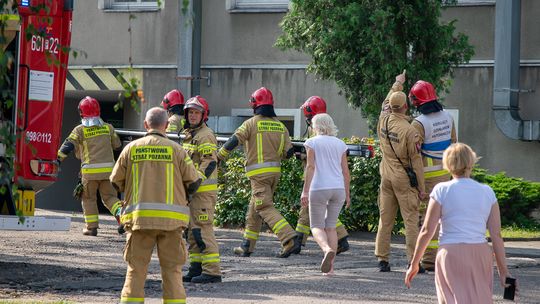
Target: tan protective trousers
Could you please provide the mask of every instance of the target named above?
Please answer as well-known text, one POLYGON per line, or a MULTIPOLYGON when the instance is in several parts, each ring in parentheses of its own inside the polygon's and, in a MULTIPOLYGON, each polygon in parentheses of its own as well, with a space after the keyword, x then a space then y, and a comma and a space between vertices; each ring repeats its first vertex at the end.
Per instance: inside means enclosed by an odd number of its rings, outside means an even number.
POLYGON ((191 263, 202 263, 203 273, 215 276, 221 276, 220 259, 219 249, 214 232, 213 225, 215 206, 217 195, 215 191, 203 192, 195 194, 189 204, 190 210, 190 220, 188 233, 189 255, 191 263), (200 250, 202 246, 204 249, 200 250))
POLYGON ((186 260, 186 247, 182 235, 182 229, 181 228, 172 231, 154 230, 139 230, 131 231, 127 234, 124 252, 124 259, 128 265, 125 282, 121 294, 121 303, 144 303, 144 287, 146 279, 148 266, 150 262, 154 247, 157 245, 157 253, 161 269, 163 296, 163 303, 186 303, 186 295, 182 281, 182 267, 186 260))
POLYGON ((246 220, 246 226, 244 234, 244 239, 251 241, 247 252, 253 252, 264 220, 277 236, 283 246, 288 241, 295 237, 295 233, 292 227, 273 205, 273 197, 279 181, 280 173, 276 174, 263 174, 250 177, 252 194, 247 213, 246 220))
MULTIPOLYGON (((309 207, 304 207, 302 206, 300 210, 299 216, 296 228, 296 232, 303 233, 304 235, 302 239, 302 245, 305 245, 307 238, 310 233, 310 224, 309 211, 309 207)), ((337 222, 336 229, 338 240, 348 236, 348 233, 345 227, 338 218, 337 222)))
POLYGON ((121 203, 117 196, 118 194, 109 180, 88 180, 83 178, 82 181, 83 185, 82 204, 83 213, 87 229, 100 227, 99 226, 97 199, 97 191, 99 191, 103 203, 113 215, 118 208, 121 207, 121 203))
MULTIPOLYGON (((451 175, 447 174, 447 175, 438 176, 438 177, 425 178, 425 188, 428 195, 426 199, 421 202, 419 211, 420 215, 419 222, 419 227, 422 226, 426 217, 427 208, 429 201, 429 195, 433 189, 435 185, 441 182, 449 181, 451 179, 451 175)), ((436 230, 422 258, 421 264, 425 268, 434 268, 438 249, 438 240, 440 225, 438 225, 436 230)))
POLYGON ((379 210, 380 216, 378 229, 376 239, 375 254, 379 261, 389 261, 391 236, 398 208, 399 208, 405 225, 406 243, 406 249, 408 261, 412 259, 419 230, 418 226, 419 216, 418 208, 420 203, 417 190, 410 187, 408 178, 391 180, 382 176, 379 192, 379 210))

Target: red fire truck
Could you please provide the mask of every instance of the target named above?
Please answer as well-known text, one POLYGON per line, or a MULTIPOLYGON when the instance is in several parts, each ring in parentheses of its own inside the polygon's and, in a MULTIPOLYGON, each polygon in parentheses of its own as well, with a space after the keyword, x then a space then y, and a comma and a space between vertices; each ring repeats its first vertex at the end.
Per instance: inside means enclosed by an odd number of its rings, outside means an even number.
POLYGON ((7 20, 7 27, 3 36, 7 37, 5 44, 0 44, 0 51, 13 54, 13 61, 7 69, 12 81, 3 84, 2 91, 11 93, 14 103, 10 108, 6 106, 7 99, 3 101, 0 126, 10 129, 15 136, 14 148, 8 139, 1 141, 11 146, 0 147, 0 159, 4 165, 3 180, 6 191, 2 195, 2 204, 4 212, 10 215, 0 217, 0 229, 41 230, 69 230, 70 218, 47 217, 33 216, 35 201, 35 193, 56 181, 58 171, 57 152, 61 139, 61 126, 64 104, 64 94, 70 43, 73 0, 19 0, 16 14, 2 14, 3 20, 7 20), (18 188, 17 200, 13 202, 10 183, 15 183, 18 188), (13 165, 14 177, 6 182, 7 166, 13 165), (26 220, 21 221, 15 210, 21 210, 26 220))

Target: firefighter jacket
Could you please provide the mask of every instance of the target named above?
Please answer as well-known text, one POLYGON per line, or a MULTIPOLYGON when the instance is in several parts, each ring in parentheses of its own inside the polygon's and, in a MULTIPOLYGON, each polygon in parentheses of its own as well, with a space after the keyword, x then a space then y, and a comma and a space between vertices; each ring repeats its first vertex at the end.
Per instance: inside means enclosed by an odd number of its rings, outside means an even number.
POLYGON ((87 180, 108 180, 114 166, 114 160, 113 149, 117 149, 121 147, 121 142, 112 125, 105 123, 101 125, 86 127, 81 124, 74 128, 59 150, 58 153, 58 159, 61 161, 65 159, 71 151, 75 150, 76 157, 81 160, 81 169, 82 177, 87 180))
MULTIPOLYGON (((256 115, 246 121, 235 131, 234 135, 238 140, 239 144, 244 146, 246 161, 245 171, 248 178, 254 176, 269 173, 281 173, 281 160, 287 158, 287 152, 292 149, 292 145, 288 131, 284 124, 274 117, 267 117, 260 115, 256 115)), ((227 158, 229 151, 223 147, 219 152, 221 158, 227 158)))
POLYGON ((419 140, 424 168, 424 176, 426 179, 450 174, 442 168, 442 157, 445 149, 457 141, 456 133, 453 118, 448 112, 443 110, 438 112, 421 115, 413 120, 412 125, 417 131, 419 135, 419 140))
POLYGON ((196 193, 205 192, 217 192, 217 172, 216 168, 217 164, 217 140, 212 130, 203 122, 200 127, 193 129, 189 128, 184 130, 183 133, 185 137, 183 141, 183 147, 191 158, 196 168, 203 177, 203 180, 196 193))
POLYGON ((134 230, 144 229, 173 230, 187 227, 189 220, 189 212, 186 189, 189 185, 197 182, 200 177, 191 159, 179 144, 168 139, 164 134, 154 130, 150 130, 145 137, 132 142, 124 148, 109 178, 117 190, 125 194, 125 201, 121 217, 122 223, 134 230))
POLYGON ((178 134, 183 130, 185 123, 185 118, 177 114, 174 114, 168 118, 168 124, 169 122, 166 132, 170 132, 178 134))
POLYGON ((378 123, 377 132, 380 142, 381 150, 383 155, 379 170, 382 177, 395 178, 401 179, 405 182, 410 182, 403 166, 411 167, 416 174, 418 182, 418 191, 425 192, 425 185, 424 181, 422 159, 419 152, 420 138, 418 132, 410 123, 411 118, 407 115, 398 113, 391 113, 388 103, 390 95, 395 92, 401 91, 403 87, 401 83, 396 81, 382 104, 381 112, 378 123))

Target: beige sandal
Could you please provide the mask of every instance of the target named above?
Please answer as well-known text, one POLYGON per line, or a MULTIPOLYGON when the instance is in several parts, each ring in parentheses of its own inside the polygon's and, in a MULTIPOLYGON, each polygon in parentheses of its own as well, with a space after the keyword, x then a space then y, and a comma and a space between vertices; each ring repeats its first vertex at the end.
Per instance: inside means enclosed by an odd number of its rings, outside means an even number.
POLYGON ((322 261, 321 264, 320 268, 323 273, 329 273, 332 267, 332 262, 336 254, 334 251, 329 251, 327 252, 326 252, 322 261))

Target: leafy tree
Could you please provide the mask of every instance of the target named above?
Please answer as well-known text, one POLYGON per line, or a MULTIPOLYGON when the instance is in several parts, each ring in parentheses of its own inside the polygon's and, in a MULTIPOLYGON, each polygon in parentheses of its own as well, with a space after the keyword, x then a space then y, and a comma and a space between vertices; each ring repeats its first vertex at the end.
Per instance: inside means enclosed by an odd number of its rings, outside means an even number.
POLYGON ((312 61, 308 67, 308 72, 313 73, 324 79, 335 81, 351 106, 360 108, 372 128, 376 124, 381 103, 395 78, 403 69, 407 69, 408 81, 407 88, 417 80, 422 79, 434 83, 439 92, 448 90, 454 67, 469 60, 474 53, 473 48, 468 42, 468 37, 461 33, 455 33, 455 20, 448 23, 441 23, 440 16, 444 5, 453 4, 454 0, 292 0, 290 10, 280 24, 283 32, 275 44, 282 49, 293 49, 311 55, 312 61))

